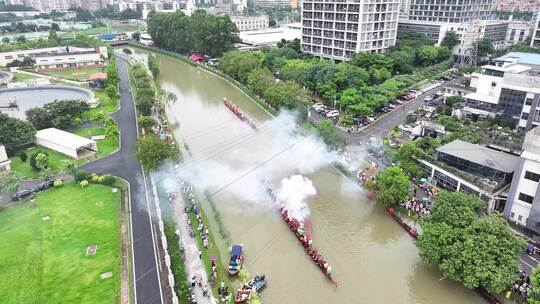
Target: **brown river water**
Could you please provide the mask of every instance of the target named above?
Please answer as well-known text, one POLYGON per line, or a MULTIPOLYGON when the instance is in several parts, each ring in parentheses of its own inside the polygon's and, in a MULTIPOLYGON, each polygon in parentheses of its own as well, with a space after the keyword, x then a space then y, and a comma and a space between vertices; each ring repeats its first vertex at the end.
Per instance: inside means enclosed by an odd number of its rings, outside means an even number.
MULTIPOLYGON (((223 260, 227 259, 227 247, 232 243, 244 243, 247 267, 251 273, 265 273, 269 283, 262 293, 262 301, 267 304, 290 303, 434 303, 438 304, 469 303, 486 303, 476 293, 448 280, 442 280, 439 271, 422 263, 412 238, 375 203, 367 199, 363 190, 330 167, 325 166, 306 175, 316 188, 318 194, 308 199, 310 210, 309 220, 315 246, 333 267, 335 279, 340 283, 338 289, 326 280, 319 268, 314 265, 280 218, 278 211, 227 190, 253 187, 249 177, 257 174, 256 170, 211 197, 231 240, 221 242, 223 260)), ((177 140, 185 140, 192 155, 192 160, 187 159, 188 166, 204 168, 202 184, 206 173, 213 174, 216 163, 246 173, 274 155, 269 131, 253 132, 223 105, 223 96, 233 101, 259 125, 272 118, 240 91, 225 81, 202 70, 167 56, 156 54, 161 71, 158 81, 161 87, 176 94, 178 99, 167 107, 167 114, 173 125, 177 140), (254 155, 263 155, 258 160, 254 155)), ((285 165, 283 171, 273 170, 269 178, 276 184, 283 177, 298 173, 298 169, 285 165)), ((224 180, 209 190, 216 192, 235 179, 234 173, 229 180, 224 180)), ((288 164, 286 150, 275 162, 288 164)), ((252 189, 255 198, 264 189, 252 189)), ((135 55, 143 55, 143 51, 134 49, 135 55)), ((279 127, 279 123, 269 126, 267 130, 279 127)), ((212 209, 206 206, 205 210, 212 214, 212 209)), ((214 222, 212 226, 215 230, 218 224, 214 222)))

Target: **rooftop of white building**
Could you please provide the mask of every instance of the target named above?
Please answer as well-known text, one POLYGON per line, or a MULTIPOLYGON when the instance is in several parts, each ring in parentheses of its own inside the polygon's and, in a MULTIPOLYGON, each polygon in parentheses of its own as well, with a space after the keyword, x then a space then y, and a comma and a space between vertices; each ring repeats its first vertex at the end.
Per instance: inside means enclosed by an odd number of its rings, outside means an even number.
POLYGON ((288 41, 301 38, 301 30, 287 27, 282 27, 278 28, 274 28, 264 29, 253 31, 248 31, 240 32, 240 39, 243 43, 253 45, 272 45, 277 43, 283 39, 288 41))
POLYGON ((495 59, 495 61, 512 61, 530 65, 540 65, 540 54, 536 53, 516 52, 511 52, 507 54, 502 56, 495 59))

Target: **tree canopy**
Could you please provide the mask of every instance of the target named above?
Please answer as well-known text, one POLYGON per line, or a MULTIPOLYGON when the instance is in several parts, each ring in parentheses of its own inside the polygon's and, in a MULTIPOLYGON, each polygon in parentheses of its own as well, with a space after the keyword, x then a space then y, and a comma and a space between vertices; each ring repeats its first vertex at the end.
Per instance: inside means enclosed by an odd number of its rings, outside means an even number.
POLYGON ((239 41, 237 28, 228 15, 217 16, 212 14, 208 14, 203 10, 196 10, 190 17, 179 11, 173 13, 151 12, 148 18, 148 32, 156 45, 162 48, 184 54, 195 52, 215 57, 221 55, 232 48, 234 43, 239 41))
POLYGON ((171 146, 167 141, 163 140, 153 134, 149 134, 139 138, 137 145, 138 148, 136 154, 137 159, 141 162, 146 169, 150 170, 154 169, 164 160, 173 156, 174 154, 173 150, 171 146))
POLYGON ((461 283, 468 288, 472 289, 482 286, 493 292, 500 292, 515 280, 518 267, 517 257, 525 248, 525 242, 510 231, 505 220, 499 215, 482 216, 481 211, 485 204, 476 197, 460 192, 443 192, 439 193, 433 205, 431 215, 425 217, 422 223, 422 232, 417 243, 422 259, 428 263, 437 265, 445 277, 461 283))
POLYGON ((404 173, 402 169, 396 166, 392 166, 377 174, 375 179, 376 185, 377 199, 383 206, 388 207, 410 199, 412 195, 412 187, 410 180, 404 173))
POLYGON ((10 117, 6 114, 0 112, 0 143, 9 147, 20 144, 32 141, 34 137, 36 132, 36 128, 29 122, 25 121, 15 118, 10 117))

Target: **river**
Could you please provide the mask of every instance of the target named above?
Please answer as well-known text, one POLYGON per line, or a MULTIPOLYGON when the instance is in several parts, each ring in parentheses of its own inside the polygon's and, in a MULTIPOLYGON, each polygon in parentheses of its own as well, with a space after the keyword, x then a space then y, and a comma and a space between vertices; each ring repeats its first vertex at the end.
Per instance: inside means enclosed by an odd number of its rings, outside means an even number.
MULTIPOLYGON (((362 190, 331 167, 326 166, 306 175, 313 182, 318 194, 309 198, 310 215, 309 219, 315 245, 334 268, 335 279, 340 283, 338 288, 328 282, 318 268, 313 264, 284 224, 276 211, 245 197, 236 195, 233 189, 252 187, 250 177, 257 174, 257 169, 213 196, 213 200, 232 243, 244 243, 247 267, 252 274, 257 272, 267 274, 268 286, 262 293, 262 301, 267 304, 290 303, 433 303, 442 304, 485 303, 476 293, 448 280, 441 280, 440 271, 423 264, 411 237, 385 213, 382 208, 366 198, 362 190)), ((279 128, 279 123, 265 127, 256 134, 222 105, 223 96, 234 101, 259 125, 272 118, 241 92, 222 79, 170 57, 156 54, 161 71, 158 81, 161 87, 176 94, 179 99, 167 107, 166 111, 173 124, 176 138, 185 140, 192 155, 192 167, 201 166, 209 177, 223 166, 245 173, 261 164, 261 158, 253 157, 261 155, 265 162, 275 154, 272 146, 272 129, 279 128)), ((273 176, 267 176, 275 183, 299 169, 284 166, 283 171, 271 171, 273 176)), ((218 191, 234 180, 224 180, 210 191, 218 191)), ((287 150, 279 158, 271 161, 287 164, 287 150)), ((227 258, 226 245, 224 240, 221 245, 225 251, 223 259, 227 258)), ((252 189, 255 198, 263 189, 252 189)), ((143 51, 134 49, 135 55, 141 55, 143 51)))

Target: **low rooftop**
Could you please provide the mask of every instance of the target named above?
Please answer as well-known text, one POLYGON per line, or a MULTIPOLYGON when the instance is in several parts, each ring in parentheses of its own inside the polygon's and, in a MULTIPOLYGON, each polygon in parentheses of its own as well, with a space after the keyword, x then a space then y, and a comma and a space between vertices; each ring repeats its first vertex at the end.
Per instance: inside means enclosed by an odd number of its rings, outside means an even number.
POLYGON ((495 59, 495 61, 516 61, 522 64, 533 65, 540 65, 540 54, 535 53, 517 52, 511 52, 507 54, 502 56, 495 59))
POLYGON ((502 172, 509 173, 513 172, 517 166, 520 160, 518 156, 512 155, 507 153, 501 152, 479 145, 459 140, 456 140, 438 148, 437 151, 463 159, 467 160, 471 162, 491 168, 502 172))
POLYGON ((53 142, 60 146, 74 150, 96 143, 93 140, 83 137, 61 130, 54 128, 48 128, 37 131, 35 137, 38 138, 53 142))

